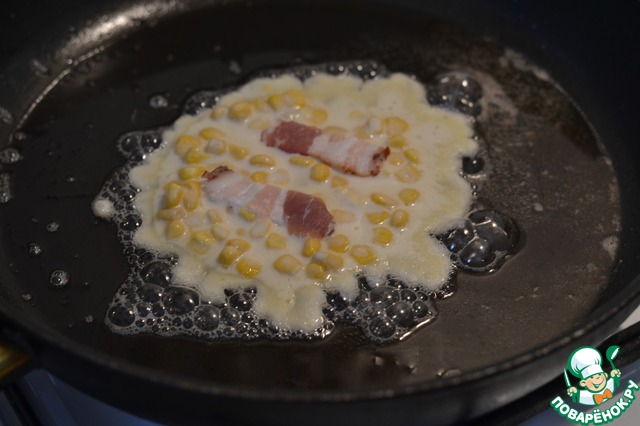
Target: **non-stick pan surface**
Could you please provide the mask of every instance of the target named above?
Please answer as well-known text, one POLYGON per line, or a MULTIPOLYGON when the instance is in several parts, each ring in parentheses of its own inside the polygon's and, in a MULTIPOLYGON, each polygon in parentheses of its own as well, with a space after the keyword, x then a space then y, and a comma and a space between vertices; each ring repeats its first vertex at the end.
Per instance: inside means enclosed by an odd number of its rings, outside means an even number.
MULTIPOLYGON (((2 142, 18 148, 23 160, 3 167, 10 173, 12 200, 0 207, 2 260, 0 298, 9 336, 27 345, 44 367, 81 388, 128 409, 177 422, 219 418, 231 420, 259 419, 276 422, 282 412, 311 413, 314 421, 348 422, 367 418, 382 422, 425 419, 450 422, 494 408, 555 376, 567 354, 580 342, 595 343, 605 337, 638 302, 638 267, 637 166, 630 160, 638 148, 630 145, 630 130, 619 108, 632 108, 627 95, 592 85, 603 69, 586 60, 553 18, 554 30, 523 29, 519 22, 533 22, 517 13, 540 13, 493 2, 481 7, 464 3, 304 2, 250 2, 109 3, 101 4, 60 3, 60 18, 53 22, 34 12, 30 36, 5 45, 0 92, 2 142), (184 101, 198 90, 234 86, 263 69, 351 60, 375 60, 393 71, 409 73, 426 82, 448 69, 476 70, 493 76, 520 110, 517 122, 482 126, 493 174, 483 185, 481 195, 494 207, 514 217, 522 231, 521 250, 496 274, 481 276, 459 274, 456 295, 438 303, 440 318, 406 342, 382 347, 370 343, 354 330, 342 330, 323 342, 272 343, 202 342, 189 339, 114 335, 104 325, 105 309, 127 274, 128 267, 113 226, 94 217, 89 206, 107 176, 123 162, 114 145, 122 133, 168 125, 180 115, 184 101), (504 47, 479 36, 490 35, 538 60, 568 93, 564 95, 551 83, 500 61, 504 47), (51 288, 48 277, 56 268, 70 272, 70 284, 60 289, 51 288), (603 240, 617 235, 618 222, 622 228, 616 262, 602 246, 603 240), (148 100, 159 93, 170 101, 166 108, 153 108, 148 100), (600 144, 610 152, 620 186, 619 191, 600 144), (32 241, 43 247, 40 256, 29 256, 32 241), (49 226, 53 221, 60 226, 54 233, 49 226)), ((16 5, 15 27, 29 19, 22 6, 16 5)), ((620 60, 613 47, 608 60, 620 60)), ((621 91, 621 82, 606 81, 621 91)), ((622 80, 632 75, 618 69, 622 80)))

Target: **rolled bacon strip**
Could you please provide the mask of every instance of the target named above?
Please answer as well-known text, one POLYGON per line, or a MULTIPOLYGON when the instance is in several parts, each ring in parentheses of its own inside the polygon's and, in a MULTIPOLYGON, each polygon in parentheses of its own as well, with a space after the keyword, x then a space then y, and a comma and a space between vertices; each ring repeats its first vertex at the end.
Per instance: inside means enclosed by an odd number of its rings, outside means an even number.
POLYGON ((297 191, 283 190, 273 185, 266 185, 257 183, 239 173, 234 172, 226 166, 220 166, 212 171, 208 171, 203 174, 204 179, 203 188, 209 199, 214 202, 224 203, 232 207, 235 212, 246 206, 260 218, 267 218, 277 224, 286 226, 289 234, 294 236, 305 237, 323 238, 332 234, 335 226, 335 219, 320 198, 297 191))
POLYGON ((388 147, 380 147, 353 137, 344 137, 323 133, 320 129, 291 121, 284 121, 262 132, 261 139, 267 146, 276 147, 285 152, 299 154, 315 158, 327 164, 333 168, 352 174, 360 176, 374 176, 378 174, 390 151, 388 147))

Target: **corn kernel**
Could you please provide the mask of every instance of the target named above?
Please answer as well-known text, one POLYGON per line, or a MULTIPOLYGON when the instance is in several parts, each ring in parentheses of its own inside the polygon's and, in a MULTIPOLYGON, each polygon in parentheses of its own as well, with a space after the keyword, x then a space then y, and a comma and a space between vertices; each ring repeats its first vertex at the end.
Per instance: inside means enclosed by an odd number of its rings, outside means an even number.
POLYGON ((391 216, 390 220, 390 224, 395 227, 401 228, 405 226, 408 222, 409 218, 409 214, 405 211, 401 209, 397 209, 399 210, 395 210, 391 216))
POLYGON ((212 119, 217 120, 221 118, 227 113, 227 109, 224 107, 216 107, 211 111, 210 116, 212 119))
POLYGON ((393 237, 393 232, 386 227, 373 227, 373 242, 383 245, 388 245, 391 241, 393 237))
POLYGON ((251 120, 248 125, 249 128, 262 131, 265 130, 270 127, 270 121, 267 119, 256 118, 258 119, 251 120))
POLYGON ((387 159, 388 163, 392 164, 393 165, 400 165, 404 163, 405 159, 402 154, 395 152, 394 152, 389 155, 387 159))
POLYGON ((310 122, 316 125, 320 125, 327 121, 328 115, 326 110, 317 108, 311 108, 308 113, 310 122))
POLYGON ((281 256, 273 263, 273 267, 279 272, 286 274, 291 275, 295 274, 304 265, 300 261, 293 256, 288 254, 286 254, 281 256))
POLYGON ((156 216, 159 219, 164 220, 168 220, 184 219, 186 216, 186 212, 184 208, 180 207, 174 207, 172 208, 159 210, 156 216))
POLYGON ((330 167, 323 163, 318 163, 311 167, 310 174, 310 178, 319 182, 326 181, 330 174, 330 167))
POLYGON ((249 117, 252 114, 253 108, 249 103, 245 102, 237 102, 229 107, 228 114, 230 119, 237 121, 242 121, 249 117))
POLYGON ((328 277, 328 273, 325 267, 321 264, 317 262, 310 262, 306 267, 306 274, 308 278, 319 280, 326 280, 328 277))
POLYGON ((250 177, 254 182, 262 184, 266 184, 268 181, 268 173, 263 171, 258 171, 251 174, 250 177))
POLYGON ((229 266, 239 258, 243 254, 237 247, 230 245, 226 245, 221 251, 218 256, 218 262, 225 266, 229 266))
POLYGON ((344 261, 342 257, 338 255, 332 253, 321 251, 314 256, 314 260, 324 266, 328 270, 340 270, 344 265, 344 261))
POLYGON ((166 225, 165 232, 166 236, 170 239, 176 239, 181 237, 189 230, 185 223, 181 220, 173 220, 166 225))
POLYGON ((347 130, 341 127, 337 126, 328 126, 323 129, 324 134, 325 133, 331 135, 335 135, 346 136, 348 132, 347 131, 347 130))
POLYGON ((181 168, 178 172, 178 176, 183 180, 193 179, 202 177, 203 173, 205 172, 205 168, 200 166, 189 166, 181 168))
POLYGON ((216 209, 209 209, 206 213, 207 218, 209 219, 210 223, 214 224, 223 222, 223 218, 221 213, 216 209))
POLYGON ((199 133, 199 136, 203 139, 207 141, 214 139, 223 140, 225 139, 225 133, 217 128, 211 127, 210 127, 202 129, 199 133))
POLYGON ((415 204, 415 203, 418 199, 420 195, 420 191, 410 188, 405 188, 400 191, 398 195, 405 205, 409 206, 415 204))
POLYGON ((214 224, 210 229, 210 231, 214 238, 218 240, 227 240, 225 239, 229 236, 230 230, 226 226, 219 224, 214 224))
POLYGON ((239 251, 243 253, 249 250, 251 246, 249 242, 243 239, 239 238, 234 238, 227 241, 227 245, 236 247, 239 251))
POLYGON ((403 133, 407 130, 409 126, 407 122, 401 118, 397 117, 389 117, 384 120, 384 124, 386 132, 389 136, 395 136, 399 135, 403 133))
POLYGON ((345 178, 341 176, 333 176, 331 179, 331 186, 335 188, 346 188, 348 185, 348 180, 345 178))
POLYGON ((406 146, 407 144, 406 140, 403 136, 399 135, 395 136, 393 136, 388 139, 388 143, 390 147, 397 148, 402 148, 406 146))
POLYGON ((184 159, 186 162, 191 164, 200 162, 209 158, 209 154, 203 152, 198 148, 192 148, 185 154, 184 159))
POLYGON ((186 210, 189 212, 193 211, 199 206, 201 193, 200 183, 196 181, 191 180, 184 183, 187 189, 184 194, 183 200, 183 204, 186 210))
POLYGON ((349 211, 339 209, 335 209, 331 212, 334 217, 338 223, 350 223, 354 222, 356 218, 355 214, 349 211))
POLYGON ((385 194, 379 193, 372 193, 371 195, 371 199, 374 203, 387 207, 392 207, 398 204, 398 201, 392 197, 389 196, 385 194))
POLYGON ((184 193, 184 188, 178 182, 172 181, 165 185, 165 207, 170 208, 178 206, 182 200, 184 193))
POLYGON ((249 155, 249 150, 246 148, 236 145, 230 144, 229 147, 229 151, 236 159, 237 160, 241 160, 248 155, 249 155))
POLYGON ((178 138, 176 145, 176 152, 181 156, 185 155, 189 150, 200 147, 202 143, 197 137, 189 135, 183 135, 178 138))
POLYGON ((271 221, 264 219, 262 219, 257 221, 252 227, 249 232, 250 236, 254 238, 260 238, 265 236, 269 230, 271 226, 271 221))
POLYGON ((384 222, 387 218, 389 214, 385 211, 378 211, 380 212, 375 212, 369 213, 366 215, 371 224, 380 224, 384 222))
POLYGON ((191 234, 191 240, 188 245, 190 249, 194 251, 199 254, 204 254, 214 242, 214 240, 208 231, 198 231, 191 234))
POLYGON ((213 139, 211 140, 210 140, 205 148, 205 151, 219 155, 220 155, 224 154, 227 150, 227 144, 225 141, 217 139, 213 139))
POLYGON ((407 159, 413 163, 420 163, 420 160, 418 152, 414 149, 410 148, 406 150, 405 149, 404 154, 407 159))
POLYGON ((305 99, 304 95, 301 90, 295 89, 291 89, 286 91, 283 95, 284 99, 286 105, 292 107, 305 107, 305 99))
POLYGON ((248 207, 245 206, 240 209, 238 213, 241 217, 247 221, 251 222, 255 220, 257 216, 255 212, 248 207))
POLYGON ((250 101, 249 103, 252 107, 259 111, 266 112, 267 110, 267 106, 265 100, 261 98, 260 98, 250 101))
POLYGON ((356 245, 351 249, 350 254, 359 264, 364 265, 371 264, 377 260, 377 256, 374 250, 368 246, 364 245, 356 245))
POLYGON ((270 233, 267 237, 266 242, 266 246, 271 249, 284 249, 286 246, 286 238, 279 234, 275 233, 270 233))
POLYGON ((250 157, 249 162, 250 164, 268 167, 272 167, 276 164, 273 158, 265 154, 257 154, 250 157))
POLYGON ((415 168, 412 164, 407 164, 398 170, 394 173, 395 177, 402 182, 407 183, 414 183, 419 180, 421 175, 419 170, 415 168))
POLYGON ((336 252, 345 253, 349 248, 349 239, 345 235, 341 234, 336 234, 327 238, 327 245, 329 249, 336 252))
POLYGON ((258 275, 261 271, 262 266, 260 262, 251 258, 243 257, 238 262, 236 265, 236 268, 239 273, 249 278, 252 278, 258 275))
POLYGON ((307 167, 311 165, 314 161, 312 158, 303 156, 293 156, 288 159, 291 164, 303 167, 307 167))
POLYGON ((277 111, 283 109, 285 105, 285 101, 283 96, 279 95, 272 95, 267 98, 267 103, 273 110, 277 111))
POLYGON ((305 242, 302 251, 302 255, 306 257, 310 257, 314 255, 320 250, 321 246, 321 242, 319 239, 313 238, 308 238, 305 242))

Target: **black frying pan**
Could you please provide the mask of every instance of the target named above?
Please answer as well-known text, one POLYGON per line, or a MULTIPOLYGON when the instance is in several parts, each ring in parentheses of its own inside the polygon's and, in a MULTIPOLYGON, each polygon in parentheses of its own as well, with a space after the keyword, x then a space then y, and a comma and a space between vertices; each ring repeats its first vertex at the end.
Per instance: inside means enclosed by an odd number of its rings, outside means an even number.
POLYGON ((17 41, 3 43, 0 86, 1 140, 21 151, 23 161, 2 167, 11 174, 13 198, 2 207, 0 298, 6 336, 24 346, 40 365, 74 385, 113 404, 165 422, 202 423, 206 420, 335 423, 453 422, 482 414, 526 393, 559 374, 567 355, 578 345, 602 341, 638 303, 639 219, 636 214, 638 176, 632 125, 624 119, 635 116, 634 56, 624 47, 638 36, 631 28, 639 9, 636 4, 600 6, 579 20, 568 5, 548 9, 496 1, 479 5, 472 2, 221 2, 187 1, 174 4, 132 2, 84 3, 69 1, 50 6, 12 5, 0 31, 17 41), (124 337, 110 333, 103 324, 106 307, 128 271, 113 226, 93 218, 89 206, 107 176, 123 162, 113 144, 122 133, 170 124, 179 114, 183 102, 197 90, 233 86, 263 69, 357 59, 377 60, 392 71, 409 72, 425 83, 452 67, 478 70, 495 76, 520 110, 522 121, 506 127, 495 121, 477 129, 486 142, 493 174, 479 192, 485 201, 514 217, 523 232, 522 249, 498 273, 486 276, 459 274, 457 294, 438 303, 440 318, 406 342, 382 347, 371 344, 355 330, 343 329, 324 342, 270 343, 204 342, 148 336, 124 337), (525 53, 548 71, 567 93, 525 71, 500 65, 501 45, 473 35, 489 36, 525 53), (621 217, 620 246, 613 263, 601 246, 616 217, 621 217), (62 289, 51 289, 48 276, 55 268, 70 271, 71 283, 62 289), (601 142, 611 156, 619 184, 620 203, 610 187, 610 172, 603 160, 601 142), (168 108, 151 109, 148 98, 159 93, 170 99, 168 108), (537 215, 530 212, 532 193, 544 199, 545 210, 537 215), (41 256, 29 257, 28 244, 36 241, 43 249, 41 256), (45 229, 52 220, 61 226, 55 233, 45 229), (16 36, 16 27, 29 28, 16 36))

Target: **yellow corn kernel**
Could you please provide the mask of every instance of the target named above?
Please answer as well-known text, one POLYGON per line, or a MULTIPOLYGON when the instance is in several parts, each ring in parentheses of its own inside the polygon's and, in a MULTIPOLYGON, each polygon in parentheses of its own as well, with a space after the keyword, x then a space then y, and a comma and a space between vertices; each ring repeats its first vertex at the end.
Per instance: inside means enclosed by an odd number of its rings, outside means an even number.
POLYGON ((225 266, 228 266, 235 262, 243 253, 236 247, 232 245, 226 245, 221 251, 218 256, 218 262, 225 266))
POLYGON ((295 89, 290 89, 283 93, 285 105, 292 107, 305 107, 305 99, 304 95, 301 90, 295 89))
POLYGON ((395 177, 402 182, 407 183, 414 183, 419 180, 421 175, 419 170, 415 168, 412 164, 407 164, 398 170, 394 173, 395 177))
POLYGON ((258 119, 251 120, 248 125, 248 127, 255 130, 259 130, 261 131, 266 129, 270 127, 270 122, 268 119, 264 119, 256 118, 258 119))
POLYGON ((329 252, 321 251, 314 256, 314 260, 324 266, 328 270, 340 270, 344 265, 344 261, 342 257, 338 255, 329 252))
POLYGON ((407 144, 406 140, 403 136, 399 135, 389 137, 388 142, 389 146, 395 148, 402 148, 406 146, 407 144))
POLYGON ((259 111, 265 112, 267 111, 266 104, 265 100, 261 98, 257 98, 249 102, 250 105, 254 108, 259 111))
POLYGON ((203 139, 207 141, 214 139, 223 140, 225 139, 225 133, 217 128, 212 127, 208 127, 203 129, 199 132, 199 136, 203 139))
POLYGON ((166 236, 170 239, 176 239, 182 237, 188 230, 187 225, 181 220, 173 220, 166 225, 165 232, 166 236))
POLYGON ((251 174, 250 177, 254 182, 262 184, 266 184, 268 182, 268 178, 269 176, 267 172, 262 171, 258 171, 251 174))
POLYGON ((355 214, 349 211, 339 209, 335 209, 331 212, 337 223, 350 223, 354 222, 356 218, 355 214))
POLYGON ((217 139, 213 139, 211 140, 210 140, 205 148, 205 151, 219 155, 220 155, 224 154, 227 150, 227 144, 225 141, 217 139))
POLYGON ((401 228, 405 227, 408 222, 409 218, 409 214, 405 211, 401 209, 397 209, 399 210, 395 210, 391 216, 390 220, 390 224, 395 227, 401 228))
POLYGON ((323 163, 318 163, 311 167, 310 174, 310 178, 319 182, 326 181, 330 174, 330 167, 323 163))
POLYGON ((388 245, 392 241, 393 235, 392 231, 385 227, 373 227, 373 242, 383 245, 388 245))
POLYGON ((328 115, 326 110, 317 108, 313 108, 308 111, 309 118, 308 116, 310 122, 316 125, 320 125, 327 121, 328 115))
POLYGON ((285 101, 283 96, 281 95, 272 95, 267 98, 267 103, 273 110, 277 111, 283 109, 285 105, 285 101))
POLYGON ((266 219, 260 219, 252 226, 249 232, 250 236, 254 238, 261 238, 265 236, 269 230, 271 226, 271 222, 266 219))
POLYGON ((418 152, 414 149, 410 148, 406 150, 405 149, 404 154, 407 159, 413 163, 420 163, 420 160, 418 152))
POLYGON ((326 280, 328 277, 328 273, 325 267, 321 263, 315 262, 310 262, 306 267, 306 274, 308 278, 319 280, 326 280))
POLYGON ((389 196, 385 194, 379 193, 372 193, 371 195, 371 199, 374 203, 387 207, 392 207, 398 204, 398 201, 392 197, 389 196))
POLYGON ((230 144, 229 147, 229 151, 237 160, 241 160, 245 158, 249 153, 249 151, 245 148, 234 144, 230 144))
POLYGON ((250 157, 249 162, 250 164, 268 167, 272 167, 276 164, 273 158, 265 154, 257 154, 250 157))
POLYGON ((401 118, 397 117, 389 117, 384 119, 384 124, 386 132, 389 136, 395 136, 399 135, 403 133, 407 130, 409 126, 407 122, 401 118))
POLYGON ((183 180, 193 179, 202 177, 203 173, 205 172, 205 168, 200 166, 189 166, 181 168, 178 172, 178 176, 183 180))
POLYGON ((214 238, 218 240, 226 240, 230 233, 230 229, 225 226, 220 224, 214 224, 210 229, 210 231, 214 238))
POLYGON ((308 238, 305 242, 302 251, 302 255, 306 257, 310 257, 314 255, 320 250, 321 246, 321 242, 319 239, 313 238, 308 238))
POLYGON ((285 274, 292 275, 302 268, 303 264, 297 259, 293 256, 289 254, 284 254, 274 261, 273 266, 277 271, 285 274))
POLYGON ((250 222, 254 221, 257 217, 255 212, 249 208, 245 206, 240 209, 238 213, 241 217, 250 222))
POLYGON ((249 117, 252 114, 253 108, 249 103, 240 101, 242 102, 237 102, 230 106, 228 112, 228 116, 233 120, 238 121, 242 121, 249 117))
POLYGON ((227 246, 233 246, 237 248, 242 253, 243 253, 249 250, 251 246, 251 244, 247 241, 243 239, 239 238, 233 238, 227 241, 227 246))
POLYGON ((286 246, 286 238, 279 234, 275 233, 271 233, 267 236, 266 241, 266 246, 271 249, 284 249, 286 246))
POLYGON ((348 132, 347 131, 347 130, 341 127, 337 126, 328 126, 323 129, 324 134, 325 133, 331 135, 335 135, 346 136, 348 132))
POLYGON ((387 159, 388 163, 392 164, 393 165, 400 165, 404 163, 405 159, 403 155, 399 153, 395 152, 394 152, 389 155, 387 159))
POLYGON ((224 221, 221 213, 216 209, 209 209, 206 213, 207 218, 209 219, 210 223, 214 224, 223 222, 224 221))
POLYGON ((174 207, 172 208, 159 210, 156 216, 158 219, 170 221, 170 220, 183 219, 186 217, 186 212, 184 208, 180 207, 174 207))
POLYGON ((207 252, 210 247, 214 242, 214 239, 208 231, 205 230, 201 231, 193 232, 191 236, 191 240, 188 245, 190 249, 194 251, 199 254, 203 254, 207 252))
POLYGON ((187 189, 184 194, 183 200, 183 204, 185 208, 188 212, 192 212, 199 206, 201 193, 200 183, 196 181, 191 180, 184 183, 187 189))
POLYGON ((341 176, 336 176, 338 175, 331 177, 331 186, 335 188, 346 188, 348 185, 348 180, 341 176))
POLYGON ((209 154, 203 152, 198 148, 192 148, 185 154, 184 159, 186 162, 192 164, 200 162, 205 160, 209 158, 209 154))
POLYGON ((249 278, 252 278, 256 276, 260 273, 262 268, 262 264, 256 260, 246 257, 242 257, 236 265, 236 269, 240 274, 249 278))
POLYGON ((217 120, 223 117, 224 117, 228 110, 224 107, 216 107, 211 111, 210 116, 212 119, 217 120))
POLYGON ((189 150, 200 147, 202 143, 197 137, 189 135, 183 135, 178 138, 176 145, 176 151, 180 156, 184 156, 189 150))
POLYGON ((349 248, 349 239, 345 235, 341 234, 336 234, 327 238, 327 245, 329 249, 336 252, 345 253, 349 248))
POLYGON ((371 224, 380 224, 384 222, 387 218, 389 214, 385 211, 378 211, 380 212, 375 212, 369 213, 366 215, 371 224))
POLYGON ((377 256, 375 252, 371 247, 364 245, 356 245, 351 248, 350 254, 359 264, 364 265, 371 264, 377 260, 377 256))
POLYGON ((291 164, 303 167, 307 167, 311 165, 314 161, 312 158, 303 156, 293 156, 288 159, 291 164))
POLYGON ((181 202, 184 194, 184 187, 177 182, 171 181, 165 185, 165 207, 170 208, 178 206, 181 202))
POLYGON ((420 195, 420 191, 410 188, 404 188, 398 194, 403 203, 408 206, 413 205, 418 199, 420 195))

